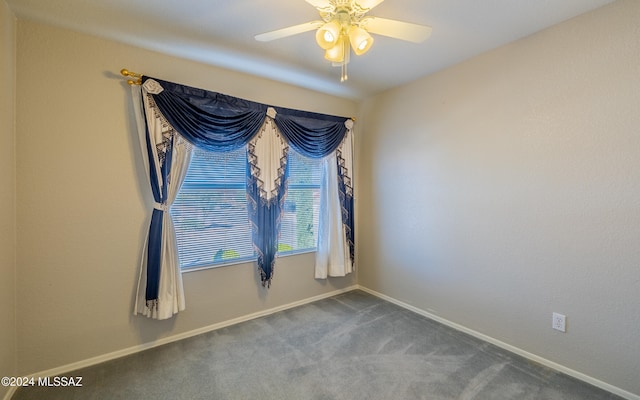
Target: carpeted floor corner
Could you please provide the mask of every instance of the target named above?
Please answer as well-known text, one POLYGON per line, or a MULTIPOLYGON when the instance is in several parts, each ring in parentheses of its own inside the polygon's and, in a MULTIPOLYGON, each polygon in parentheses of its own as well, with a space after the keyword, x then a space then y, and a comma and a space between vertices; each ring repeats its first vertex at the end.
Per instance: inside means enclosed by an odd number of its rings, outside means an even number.
POLYGON ((66 375, 83 377, 83 387, 21 387, 11 400, 108 399, 196 400, 200 399, 319 400, 390 400, 394 399, 457 400, 545 399, 554 400, 612 400, 620 397, 539 365, 363 292, 358 290, 340 295, 84 369, 66 375))

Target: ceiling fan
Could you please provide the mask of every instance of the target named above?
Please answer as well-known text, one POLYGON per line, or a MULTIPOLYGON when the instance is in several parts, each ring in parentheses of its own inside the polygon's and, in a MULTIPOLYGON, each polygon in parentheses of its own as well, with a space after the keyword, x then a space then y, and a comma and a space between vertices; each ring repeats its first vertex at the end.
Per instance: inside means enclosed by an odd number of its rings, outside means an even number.
POLYGON ((365 15, 372 9, 385 0, 304 0, 317 9, 322 20, 309 22, 256 35, 255 39, 259 41, 269 41, 294 35, 309 31, 316 30, 316 42, 325 52, 325 59, 342 68, 341 81, 347 80, 347 67, 352 47, 355 55, 362 55, 369 50, 374 40, 370 33, 381 35, 417 43, 423 42, 430 36, 432 28, 428 26, 365 15))

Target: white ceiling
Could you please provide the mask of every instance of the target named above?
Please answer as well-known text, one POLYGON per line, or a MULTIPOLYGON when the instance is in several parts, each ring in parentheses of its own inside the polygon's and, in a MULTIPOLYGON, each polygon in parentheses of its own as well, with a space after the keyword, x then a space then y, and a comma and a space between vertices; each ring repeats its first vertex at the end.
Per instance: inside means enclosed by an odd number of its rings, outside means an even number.
POLYGON ((313 31, 266 43, 253 40, 256 34, 319 19, 316 9, 302 0, 5 0, 18 17, 42 21, 173 55, 240 71, 340 96, 357 99, 409 82, 486 51, 518 39, 613 1, 609 0, 387 0, 371 11, 369 15, 428 25, 434 29, 431 37, 423 43, 415 44, 375 35, 375 43, 369 52, 360 57, 352 56, 349 65, 349 80, 343 84, 339 82, 340 71, 323 58, 323 51, 316 45, 313 31))

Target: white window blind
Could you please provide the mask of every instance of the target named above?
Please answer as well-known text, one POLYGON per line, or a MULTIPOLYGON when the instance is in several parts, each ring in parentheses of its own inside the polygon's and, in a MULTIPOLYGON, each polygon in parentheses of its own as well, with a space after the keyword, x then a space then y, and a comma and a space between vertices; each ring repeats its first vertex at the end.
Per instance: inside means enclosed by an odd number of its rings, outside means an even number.
MULTIPOLYGON (((251 238, 251 226, 248 219, 246 193, 246 149, 242 148, 233 152, 221 153, 195 149, 183 184, 171 210, 174 223, 181 268, 186 269, 213 266, 248 261, 255 259, 251 238)), ((279 254, 284 255, 307 251, 312 251, 316 249, 320 190, 321 160, 309 159, 290 149, 289 156, 289 179, 288 192, 284 207, 279 244, 279 254)))
POLYGON ((181 268, 190 268, 250 260, 255 258, 251 240, 251 226, 248 219, 246 193, 246 149, 242 148, 236 151, 221 153, 195 149, 183 184, 171 210, 174 222, 181 268))

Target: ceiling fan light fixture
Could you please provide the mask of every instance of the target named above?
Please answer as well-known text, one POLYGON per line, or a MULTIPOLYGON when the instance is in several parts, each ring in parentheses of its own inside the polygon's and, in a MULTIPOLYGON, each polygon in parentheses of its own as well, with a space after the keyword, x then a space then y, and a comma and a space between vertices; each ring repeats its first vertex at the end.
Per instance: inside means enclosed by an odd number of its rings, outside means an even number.
POLYGON ((341 27, 338 21, 337 22, 335 19, 325 24, 317 30, 316 35, 316 42, 322 49, 326 50, 330 49, 336 45, 340 38, 341 27))
POLYGON ((422 25, 365 15, 372 9, 385 0, 304 0, 317 9, 322 19, 280 29, 255 36, 256 40, 263 41, 269 41, 314 30, 317 44, 325 51, 324 58, 331 62, 333 66, 341 67, 341 81, 347 81, 347 65, 350 60, 352 47, 356 56, 364 55, 373 45, 374 40, 371 34, 375 34, 416 43, 421 43, 428 38, 432 30, 430 26, 422 25))
POLYGON ((355 54, 359 56, 367 52, 371 47, 374 41, 370 34, 364 29, 353 24, 349 29, 348 33, 350 42, 355 54))
POLYGON ((342 63, 344 60, 344 41, 342 37, 338 37, 337 43, 333 47, 326 49, 325 54, 325 59, 334 63, 342 63))

